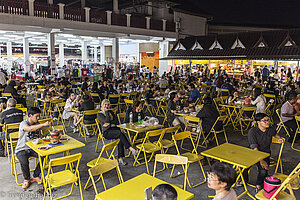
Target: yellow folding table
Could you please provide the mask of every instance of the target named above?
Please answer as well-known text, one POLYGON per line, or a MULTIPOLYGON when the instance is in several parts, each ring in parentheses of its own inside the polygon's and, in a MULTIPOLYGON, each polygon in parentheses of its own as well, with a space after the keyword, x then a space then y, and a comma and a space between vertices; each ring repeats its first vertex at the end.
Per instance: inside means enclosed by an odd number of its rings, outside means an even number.
POLYGON ((205 151, 201 152, 202 155, 208 157, 219 160, 219 161, 227 163, 232 164, 237 171, 238 175, 237 180, 241 177, 245 191, 237 197, 240 198, 245 194, 246 194, 250 197, 255 200, 255 199, 249 192, 247 188, 247 184, 245 182, 242 174, 245 169, 250 167, 255 164, 267 157, 271 155, 269 154, 264 152, 253 150, 249 148, 244 147, 228 143, 223 144, 215 147, 205 151))
POLYGON ((26 143, 27 146, 29 147, 38 154, 40 166, 41 168, 41 178, 43 182, 44 186, 45 184, 45 176, 44 172, 45 166, 49 156, 55 154, 66 152, 67 155, 70 155, 70 150, 79 148, 85 146, 85 144, 67 135, 63 135, 70 140, 64 141, 60 141, 64 144, 57 146, 49 148, 51 149, 45 150, 40 150, 37 148, 44 146, 45 146, 50 143, 48 142, 43 141, 42 143, 36 145, 32 143, 32 141, 26 143), (44 160, 44 162, 43 163, 41 157, 45 157, 44 160))
MULTIPOLYGON (((145 189, 151 187, 152 187, 152 191, 157 185, 162 184, 167 184, 167 183, 159 179, 149 175, 145 173, 142 174, 131 179, 116 186, 96 195, 95 199, 98 200, 143 200, 145 197, 145 189)), ((193 198, 194 194, 191 193, 180 188, 176 186, 174 186, 177 192, 178 196, 177 200, 188 200, 193 198)))

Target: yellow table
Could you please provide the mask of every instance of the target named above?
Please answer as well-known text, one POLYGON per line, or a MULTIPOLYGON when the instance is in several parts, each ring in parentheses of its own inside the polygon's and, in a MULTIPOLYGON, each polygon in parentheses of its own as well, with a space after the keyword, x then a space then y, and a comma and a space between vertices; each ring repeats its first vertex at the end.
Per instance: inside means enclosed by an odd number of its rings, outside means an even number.
POLYGON ((131 144, 135 144, 135 142, 139 142, 136 139, 139 133, 141 133, 157 129, 163 128, 163 125, 155 125, 147 126, 143 128, 137 127, 138 123, 131 124, 129 123, 126 123, 122 124, 116 126, 122 129, 126 130, 129 138, 129 142, 130 140, 131 144), (134 132, 135 134, 134 138, 133 139, 132 141, 130 134, 130 131, 134 132))
POLYGON ((49 156, 55 154, 65 152, 68 154, 66 155, 70 155, 70 150, 82 147, 86 146, 85 145, 85 144, 67 135, 65 135, 63 136, 69 138, 69 140, 67 141, 60 141, 64 144, 59 146, 53 147, 47 150, 41 150, 37 149, 40 147, 45 146, 50 143, 48 142, 42 141, 42 143, 36 145, 32 143, 32 141, 26 143, 27 146, 29 147, 38 154, 39 158, 39 162, 41 167, 41 178, 43 182, 44 186, 45 184, 45 178, 44 169, 49 156), (43 163, 40 161, 42 161, 41 157, 45 157, 43 163))
MULTIPOLYGON (((163 181, 147 174, 144 173, 131 179, 118 185, 103 192, 98 194, 95 199, 100 200, 143 200, 145 197, 145 192, 144 190, 149 187, 152 187, 152 191, 157 185, 167 183, 163 181)), ((178 187, 174 186, 177 192, 178 196, 177 200, 188 200, 193 198, 194 196, 195 195, 182 189, 178 187)))
POLYGON ((250 194, 248 190, 242 174, 245 169, 250 167, 260 161, 269 156, 271 155, 269 154, 264 152, 253 150, 249 148, 244 147, 228 143, 224 143, 224 144, 218 146, 200 153, 204 156, 205 156, 225 162, 234 165, 234 166, 237 171, 239 175, 238 174, 237 180, 241 177, 244 187, 245 191, 237 197, 240 198, 245 194, 248 194, 251 198, 255 200, 255 198, 250 194))

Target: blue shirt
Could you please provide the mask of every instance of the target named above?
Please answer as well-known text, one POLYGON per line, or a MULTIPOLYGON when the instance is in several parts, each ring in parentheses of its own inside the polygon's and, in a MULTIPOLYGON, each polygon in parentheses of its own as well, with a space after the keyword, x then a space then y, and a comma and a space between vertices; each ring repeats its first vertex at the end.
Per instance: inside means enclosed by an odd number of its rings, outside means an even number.
POLYGON ((194 89, 193 91, 186 90, 189 92, 190 92, 190 100, 191 98, 194 103, 199 97, 200 99, 201 95, 198 89, 194 89))

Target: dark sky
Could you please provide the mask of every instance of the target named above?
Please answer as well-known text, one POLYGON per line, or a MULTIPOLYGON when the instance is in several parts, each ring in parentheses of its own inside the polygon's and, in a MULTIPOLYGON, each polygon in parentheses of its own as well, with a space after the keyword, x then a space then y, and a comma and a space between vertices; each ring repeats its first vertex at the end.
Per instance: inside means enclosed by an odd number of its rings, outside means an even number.
POLYGON ((191 6, 185 8, 193 11, 211 15, 213 19, 212 23, 252 24, 255 25, 266 25, 284 27, 300 27, 300 0, 187 0, 191 3, 186 3, 182 6, 189 5, 191 6))

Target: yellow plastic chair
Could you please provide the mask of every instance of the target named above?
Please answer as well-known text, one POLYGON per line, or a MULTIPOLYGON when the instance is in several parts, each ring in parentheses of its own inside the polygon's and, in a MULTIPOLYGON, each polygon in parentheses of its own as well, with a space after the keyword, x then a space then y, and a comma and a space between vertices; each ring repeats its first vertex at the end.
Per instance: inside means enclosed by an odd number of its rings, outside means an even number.
POLYGON ((10 93, 2 93, 2 95, 1 93, 2 97, 6 97, 7 99, 12 98, 13 98, 12 94, 10 93))
MULTIPOLYGON (((198 146, 200 139, 203 134, 201 120, 200 118, 194 116, 184 115, 183 117, 184 119, 185 127, 184 131, 190 131, 192 137, 194 142, 196 143, 196 146, 198 146), (199 133, 197 131, 197 127, 200 126, 201 128, 199 129, 201 129, 199 133)), ((183 148, 182 143, 183 145, 183 140, 180 147, 183 148)), ((206 146, 201 146, 204 147, 206 146)))
POLYGON ((270 99, 266 106, 265 111, 265 112, 269 117, 271 123, 273 124, 273 116, 272 118, 274 111, 273 113, 274 109, 272 109, 272 107, 275 108, 275 101, 274 99, 270 99))
POLYGON ((124 101, 126 105, 126 111, 130 105, 131 107, 132 105, 134 100, 126 99, 124 99, 124 101))
POLYGON ((224 130, 224 125, 227 118, 227 116, 219 116, 213 125, 210 131, 204 139, 204 142, 203 140, 202 145, 205 145, 207 147, 206 141, 208 138, 210 134, 214 134, 214 136, 217 146, 219 146, 218 137, 217 139, 217 134, 223 133, 224 135, 224 137, 227 144, 228 142, 228 141, 225 129, 224 130), (220 122, 222 123, 222 129, 218 131, 215 129, 219 121, 220 122))
POLYGON ((121 124, 125 123, 125 121, 126 113, 118 113, 117 115, 119 124, 121 124))
POLYGON ((156 154, 155 159, 153 174, 153 177, 155 177, 157 165, 157 162, 160 162, 164 164, 170 164, 174 166, 177 165, 182 165, 184 172, 184 178, 183 189, 186 190, 187 175, 188 163, 188 158, 183 156, 167 154, 156 154))
POLYGON ((28 115, 28 109, 23 107, 19 107, 18 109, 21 110, 23 110, 21 111, 25 114, 23 115, 28 115))
POLYGON ((82 191, 80 177, 78 168, 82 155, 83 154, 79 153, 78 154, 52 159, 50 160, 49 165, 47 176, 45 178, 44 195, 43 200, 45 200, 46 194, 50 195, 51 200, 53 200, 52 191, 52 189, 60 187, 65 185, 72 184, 71 189, 69 194, 56 198, 55 199, 55 200, 67 197, 71 195, 73 190, 74 184, 78 182, 81 199, 82 200, 83 200, 83 196, 82 191), (61 165, 65 165, 65 166, 64 170, 57 172, 53 172, 53 167, 59 166, 63 166, 61 165), (72 167, 74 162, 78 162, 75 168, 72 167))
POLYGON ((57 112, 57 104, 61 103, 65 100, 61 99, 54 99, 56 100, 52 100, 50 101, 50 105, 51 106, 47 107, 46 112, 46 116, 49 116, 54 117, 54 113, 57 112))
POLYGON ((290 135, 288 131, 281 118, 280 113, 281 113, 279 108, 278 110, 277 108, 276 113, 280 121, 277 125, 276 132, 279 133, 282 128, 285 130, 287 136, 290 137, 290 135))
POLYGON ((120 93, 119 108, 119 112, 121 112, 126 111, 127 107, 127 105, 125 101, 123 100, 125 99, 129 99, 130 97, 130 93, 120 93))
POLYGON ((22 108, 24 106, 21 104, 16 104, 16 108, 22 108))
POLYGON ((296 131, 292 142, 291 147, 293 150, 300 151, 300 149, 296 149, 298 148, 294 147, 295 141, 299 132, 300 132, 300 116, 295 116, 295 119, 298 127, 296 131))
POLYGON ((110 102, 111 108, 112 108, 116 107, 118 111, 120 109, 119 107, 120 99, 120 95, 118 94, 109 94, 108 99, 110 102))
POLYGON ((58 103, 56 106, 57 111, 59 115, 58 114, 57 124, 58 124, 60 120, 65 128, 65 121, 62 116, 66 102, 61 102, 63 103, 58 103))
MULTIPOLYGON (((120 141, 119 139, 116 140, 110 143, 103 145, 102 149, 98 157, 87 163, 87 166, 91 168, 96 166, 102 163, 104 163, 111 160, 115 160, 114 152, 117 146, 120 141), (107 158, 102 157, 105 152, 107 156, 107 158), (109 153, 107 152, 112 151, 109 153)), ((92 185, 87 186, 89 182, 91 177, 90 176, 84 188, 84 190, 85 190, 92 186, 92 185)), ((101 177, 101 175, 98 179, 95 183, 99 181, 101 177)))
POLYGON ((98 193, 97 186, 96 188, 96 183, 94 180, 94 176, 100 176, 98 177, 102 179, 103 186, 105 191, 107 189, 105 184, 103 174, 114 169, 116 169, 120 184, 121 183, 123 183, 123 178, 119 167, 118 162, 117 160, 108 160, 108 161, 104 163, 100 163, 100 164, 93 167, 88 170, 90 179, 91 179, 94 187, 95 193, 96 194, 95 197, 96 200, 98 199, 101 200, 98 196, 97 198, 98 193))
MULTIPOLYGON (((171 147, 175 146, 174 142, 171 138, 171 140, 167 139, 165 139, 165 137, 167 134, 171 134, 171 137, 178 132, 178 131, 180 127, 179 125, 174 127, 165 128, 165 131, 163 139, 161 141, 161 145, 164 151, 162 151, 166 154, 171 147)), ((157 143, 155 142, 154 142, 155 144, 157 143)))
POLYGON ((102 132, 99 120, 97 119, 99 118, 96 118, 96 122, 98 125, 98 135, 96 144, 95 148, 95 152, 97 152, 99 141, 101 140, 103 145, 105 145, 104 138, 102 134, 102 132))
POLYGON ((136 148, 140 150, 139 151, 137 155, 135 156, 135 160, 133 164, 133 166, 139 166, 144 164, 146 165, 147 173, 150 174, 148 164, 154 156, 155 152, 159 151, 162 153, 163 153, 163 149, 161 143, 161 141, 164 135, 165 131, 165 129, 157 129, 159 130, 148 131, 142 143, 143 144, 140 144, 136 145, 136 148), (155 138, 153 137, 158 137, 155 144, 151 142, 150 143, 150 138, 155 138), (139 155, 143 152, 144 155, 145 156, 139 159, 139 155), (150 154, 151 154, 148 160, 147 157, 147 153, 150 154), (144 160, 144 162, 140 163, 139 160, 144 160))
POLYGON ((99 129, 99 125, 96 121, 96 118, 93 123, 88 124, 84 122, 85 115, 86 116, 92 116, 97 115, 98 112, 99 114, 99 110, 86 110, 88 111, 83 111, 83 120, 81 122, 81 126, 78 137, 84 137, 86 143, 91 142, 97 141, 95 140, 87 140, 87 134, 89 133, 85 132, 90 128, 92 128, 93 132, 92 135, 96 135, 99 129), (82 130, 83 128, 83 132, 82 130))
POLYGON ((137 99, 138 95, 138 92, 131 92, 130 95, 130 99, 132 100, 137 99))
POLYGON ((282 138, 284 142, 282 143, 281 144, 279 143, 277 138, 273 137, 272 138, 272 143, 275 144, 280 144, 279 154, 278 152, 277 160, 271 157, 270 160, 270 166, 276 166, 274 173, 276 174, 280 166, 280 172, 283 173, 282 159, 281 159, 283 148, 285 143, 285 139, 283 138, 282 138))
POLYGON ((101 99, 98 93, 90 93, 90 94, 92 98, 95 103, 95 105, 101 105, 101 99), (95 99, 99 99, 99 102, 97 103, 96 104, 95 99))
MULTIPOLYGON (((177 153, 177 155, 183 156, 188 158, 188 164, 187 168, 190 164, 198 162, 203 175, 204 180, 202 182, 192 185, 189 180, 189 178, 187 175, 187 181, 189 185, 190 188, 193 188, 198 186, 206 182, 206 177, 201 161, 204 157, 198 154, 197 149, 194 143, 191 132, 189 131, 186 131, 178 133, 174 135, 173 134, 173 138, 175 145, 177 153), (185 139, 189 139, 192 145, 192 149, 190 151, 183 153, 182 153, 177 144, 177 142, 185 140, 185 139)), ((171 173, 171 177, 175 177, 182 174, 178 174, 174 176, 172 176, 174 171, 175 166, 174 165, 171 173)), ((186 169, 188 170, 188 168, 186 169)))
POLYGON ((239 121, 239 122, 241 133, 244 137, 245 136, 247 135, 243 133, 247 130, 249 130, 248 129, 255 120, 254 121, 254 116, 256 111, 256 107, 242 107, 239 113, 237 118, 235 119, 239 121), (250 113, 250 117, 249 115, 250 113))
POLYGON ((219 105, 223 104, 221 98, 219 97, 215 98, 213 100, 216 107, 220 115, 220 116, 227 115, 227 109, 224 107, 219 105))
POLYGON ((223 97, 228 97, 230 93, 228 89, 220 89, 221 95, 223 97), (227 93, 227 95, 223 95, 223 93, 227 93))
POLYGON ((5 156, 8 156, 10 164, 11 162, 11 155, 9 150, 11 146, 16 146, 17 142, 18 141, 15 141, 11 143, 8 138, 8 130, 19 130, 20 122, 19 123, 5 124, 4 129, 5 134, 4 143, 4 152, 5 156))
POLYGON ((299 185, 300 167, 300 162, 295 169, 287 176, 287 175, 284 177, 279 177, 274 174, 274 176, 280 179, 281 179, 282 183, 275 193, 274 193, 270 199, 267 199, 264 194, 264 190, 260 190, 255 196, 258 200, 296 200, 296 198, 294 194, 293 189, 295 186, 295 184, 299 185), (290 193, 285 192, 286 188, 289 192, 290 193), (279 194, 278 198, 276 199, 277 194, 279 194))

